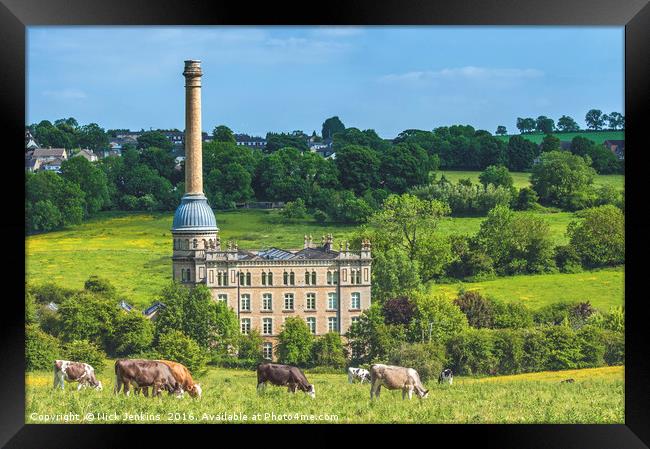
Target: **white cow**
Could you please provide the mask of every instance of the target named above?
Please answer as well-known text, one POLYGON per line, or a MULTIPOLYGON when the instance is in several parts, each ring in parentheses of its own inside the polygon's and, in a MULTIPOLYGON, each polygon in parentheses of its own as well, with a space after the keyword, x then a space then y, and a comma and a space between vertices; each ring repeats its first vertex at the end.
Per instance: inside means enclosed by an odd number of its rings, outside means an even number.
POLYGON ((348 369, 348 379, 349 383, 353 384, 356 378, 363 384, 364 380, 370 381, 370 374, 368 370, 360 368, 350 367, 348 369))
POLYGON ((375 364, 370 367, 371 383, 370 399, 374 396, 379 398, 382 385, 388 389, 401 389, 403 400, 408 395, 409 401, 412 397, 414 391, 420 399, 428 397, 428 390, 424 388, 421 382, 417 371, 411 368, 386 365, 382 364, 375 364))
POLYGON ((62 360, 56 360, 54 364, 54 388, 60 388, 64 390, 65 382, 78 382, 77 391, 90 385, 96 389, 100 390, 103 388, 101 381, 96 380, 94 369, 92 366, 86 363, 62 360))

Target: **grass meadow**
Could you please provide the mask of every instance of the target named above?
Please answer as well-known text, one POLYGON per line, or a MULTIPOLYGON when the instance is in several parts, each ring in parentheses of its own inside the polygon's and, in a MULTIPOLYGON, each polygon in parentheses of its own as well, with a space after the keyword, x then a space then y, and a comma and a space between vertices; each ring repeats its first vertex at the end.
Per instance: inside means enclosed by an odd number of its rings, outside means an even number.
POLYGON ((380 399, 370 402, 368 384, 348 384, 346 374, 305 374, 315 386, 316 398, 312 399, 303 393, 291 394, 284 388, 270 386, 259 396, 256 391, 256 374, 252 371, 210 368, 203 375, 195 376, 204 389, 203 398, 195 400, 187 397, 180 399, 165 395, 159 398, 113 395, 113 365, 111 361, 98 377, 104 384, 103 392, 90 389, 77 391, 72 383, 64 391, 52 389, 52 372, 37 372, 26 375, 26 423, 74 423, 252 423, 261 422, 284 423, 307 422, 330 423, 624 423, 624 373, 623 366, 482 378, 456 377, 453 385, 440 385, 433 381, 428 382, 429 396, 425 399, 401 400, 401 391, 382 390, 380 399), (566 378, 575 378, 575 383, 559 383, 566 378))
MULTIPOLYGON (((451 182, 456 182, 460 179, 471 179, 474 183, 479 183, 479 176, 481 172, 477 171, 448 171, 442 170, 435 173, 439 180, 442 174, 451 182)), ((611 175, 596 175, 594 182, 595 186, 604 185, 610 185, 618 189, 623 190, 624 186, 624 175, 620 174, 613 174, 611 175)), ((530 186, 530 173, 526 172, 510 172, 514 181, 514 185, 517 189, 530 186)))
MULTIPOLYGON (((77 226, 65 230, 30 236, 26 240, 26 270, 28 283, 35 285, 50 282, 73 289, 81 289, 85 280, 92 274, 103 276, 115 285, 120 295, 141 309, 155 301, 155 296, 171 279, 171 213, 140 213, 110 212, 77 226)), ((533 308, 558 300, 590 300, 597 308, 623 304, 623 269, 608 269, 574 274, 516 276, 475 283, 466 283, 464 287, 481 289, 489 294, 509 300, 523 300, 533 308)), ((304 234, 312 234, 316 240, 325 232, 332 232, 337 240, 349 238, 357 231, 355 226, 320 225, 311 220, 303 220, 289 225, 281 221, 277 211, 243 210, 216 213, 223 243, 235 238, 243 249, 260 249, 266 246, 297 248, 302 246, 304 234)), ((457 233, 472 234, 478 230, 483 217, 469 217, 455 218, 447 217, 440 222, 439 231, 443 234, 457 233)), ((570 212, 541 214, 550 225, 551 235, 556 244, 566 243, 566 226, 576 217, 570 212)), ((453 295, 460 285, 454 284, 434 284, 434 288, 453 295)))
MULTIPOLYGON (((570 141, 577 136, 588 138, 598 144, 602 143, 606 140, 625 140, 625 131, 623 130, 614 131, 610 130, 600 131, 586 131, 573 132, 569 132, 553 133, 553 135, 563 141, 570 141)), ((522 137, 533 142, 538 144, 541 143, 546 134, 543 133, 533 133, 529 134, 523 134, 522 137)), ((494 136, 500 139, 507 142, 513 135, 507 135, 505 136, 494 136)))

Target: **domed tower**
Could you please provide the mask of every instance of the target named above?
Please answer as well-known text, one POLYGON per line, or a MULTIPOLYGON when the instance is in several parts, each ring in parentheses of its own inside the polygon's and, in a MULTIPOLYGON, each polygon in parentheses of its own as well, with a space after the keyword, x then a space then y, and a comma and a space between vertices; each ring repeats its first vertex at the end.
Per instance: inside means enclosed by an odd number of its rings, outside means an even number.
POLYGON ((193 284, 205 282, 206 276, 205 252, 210 249, 219 250, 220 246, 215 215, 209 205, 203 192, 202 181, 202 138, 201 115, 201 79, 202 73, 199 60, 186 60, 183 74, 185 78, 186 97, 185 148, 185 187, 186 191, 175 213, 172 226, 173 246, 173 279, 182 282, 193 284))

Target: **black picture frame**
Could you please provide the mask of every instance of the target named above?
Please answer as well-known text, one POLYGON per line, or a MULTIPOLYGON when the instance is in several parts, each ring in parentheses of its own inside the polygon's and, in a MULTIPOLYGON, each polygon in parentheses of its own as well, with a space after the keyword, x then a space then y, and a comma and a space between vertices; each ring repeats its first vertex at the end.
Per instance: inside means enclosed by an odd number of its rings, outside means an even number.
POLYGON ((0 313, 0 358, 3 369, 0 384, 0 444, 10 448, 130 447, 135 440, 170 442, 174 436, 180 436, 190 445, 205 441, 221 444, 225 435, 250 442, 252 436, 284 443, 304 444, 306 438, 344 445, 362 430, 365 447, 374 438, 390 435, 427 445, 450 444, 456 447, 472 438, 489 447, 510 448, 643 448, 650 444, 650 401, 648 343, 643 306, 645 295, 635 295, 643 280, 643 250, 647 242, 641 217, 645 205, 641 202, 643 145, 648 139, 644 137, 642 120, 647 116, 650 90, 650 7, 647 0, 564 0, 536 1, 494 0, 471 3, 455 1, 379 1, 375 0, 333 1, 309 9, 306 4, 295 4, 161 0, 100 2, 95 0, 0 0, 0 84, 2 91, 0 98, 5 156, 10 158, 5 171, 4 212, 0 221, 5 251, 4 285, 0 313), (249 426, 197 426, 159 425, 137 426, 25 425, 24 344, 24 229, 23 200, 8 185, 24 185, 23 173, 18 167, 25 123, 26 25, 191 25, 197 24, 270 25, 290 24, 427 25, 608 25, 625 26, 625 106, 627 147, 632 149, 626 156, 626 274, 625 278, 626 314, 625 425, 458 425, 414 426, 413 430, 395 426, 293 426, 289 433, 287 427, 263 425, 263 431, 252 433, 249 426), (410 437, 414 429, 421 435, 410 437))

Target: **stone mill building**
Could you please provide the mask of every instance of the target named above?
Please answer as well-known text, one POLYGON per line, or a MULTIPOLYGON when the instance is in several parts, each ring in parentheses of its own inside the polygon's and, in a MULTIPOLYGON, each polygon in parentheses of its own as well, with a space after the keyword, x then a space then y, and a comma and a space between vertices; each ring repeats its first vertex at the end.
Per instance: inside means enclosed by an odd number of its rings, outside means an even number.
POLYGON ((370 242, 364 240, 360 251, 351 251, 346 243, 335 248, 332 235, 323 236, 320 242, 315 244, 311 236, 304 236, 302 249, 288 249, 270 248, 257 251, 240 249, 234 241, 222 246, 215 215, 203 193, 202 178, 201 92, 202 71, 199 60, 187 60, 183 74, 186 82, 185 175, 186 191, 175 213, 172 226, 173 246, 173 279, 190 286, 204 284, 211 290, 213 300, 226 302, 237 314, 242 334, 257 328, 265 340, 263 349, 265 358, 274 358, 274 345, 286 318, 296 316, 304 319, 313 334, 322 335, 332 331, 345 334, 350 326, 371 303, 371 255, 370 242))

